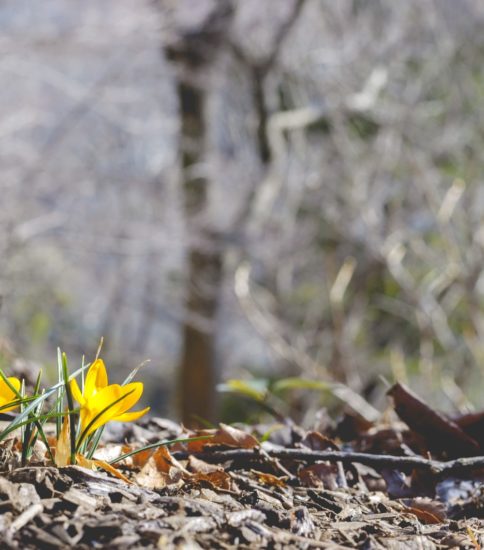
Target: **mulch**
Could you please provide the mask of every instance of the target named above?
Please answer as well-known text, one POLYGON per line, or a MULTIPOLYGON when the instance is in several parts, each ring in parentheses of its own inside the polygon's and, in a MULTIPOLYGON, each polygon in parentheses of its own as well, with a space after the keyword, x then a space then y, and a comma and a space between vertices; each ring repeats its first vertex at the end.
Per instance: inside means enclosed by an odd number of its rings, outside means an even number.
MULTIPOLYGON (((398 417, 370 425, 350 414, 323 432, 305 430, 289 421, 278 426, 224 426, 202 433, 213 435, 212 439, 153 449, 118 463, 119 473, 130 481, 78 466, 59 468, 40 460, 24 468, 17 465, 15 441, 6 442, 1 454, 2 474, 0 478, 0 547, 6 549, 115 548, 119 550, 141 548, 309 548, 414 549, 481 548, 484 542, 484 462, 479 429, 480 416, 450 419, 435 412, 418 421, 422 403, 402 386, 392 390, 398 417)), ((135 425, 122 425, 106 431, 98 456, 106 461, 138 445, 195 434, 167 420, 152 418, 135 425)))

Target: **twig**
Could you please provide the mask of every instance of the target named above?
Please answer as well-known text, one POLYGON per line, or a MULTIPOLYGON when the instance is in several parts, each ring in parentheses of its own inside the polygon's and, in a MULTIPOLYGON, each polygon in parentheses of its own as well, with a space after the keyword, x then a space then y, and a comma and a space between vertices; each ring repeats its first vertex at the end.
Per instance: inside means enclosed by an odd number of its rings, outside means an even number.
MULTIPOLYGON (((277 328, 277 321, 271 313, 261 308, 254 298, 251 291, 251 266, 247 263, 241 263, 236 270, 234 289, 239 302, 248 319, 262 335, 276 353, 281 357, 301 367, 304 372, 312 372, 315 377, 321 374, 322 366, 303 350, 291 345, 277 328)), ((380 415, 379 411, 348 386, 342 383, 337 383, 327 380, 330 392, 343 401, 352 409, 369 422, 374 422, 380 415)))
POLYGON ((335 451, 318 451, 298 449, 286 449, 267 451, 263 451, 247 449, 233 449, 222 451, 191 453, 186 451, 173 453, 174 458, 181 460, 191 455, 208 462, 221 462, 231 460, 242 460, 259 459, 264 460, 265 457, 282 460, 286 459, 299 460, 311 463, 321 461, 340 462, 344 465, 358 463, 377 468, 412 469, 421 469, 426 470, 435 475, 441 476, 446 475, 467 473, 484 467, 484 456, 469 457, 446 461, 431 460, 420 457, 413 457, 369 454, 367 453, 335 451))

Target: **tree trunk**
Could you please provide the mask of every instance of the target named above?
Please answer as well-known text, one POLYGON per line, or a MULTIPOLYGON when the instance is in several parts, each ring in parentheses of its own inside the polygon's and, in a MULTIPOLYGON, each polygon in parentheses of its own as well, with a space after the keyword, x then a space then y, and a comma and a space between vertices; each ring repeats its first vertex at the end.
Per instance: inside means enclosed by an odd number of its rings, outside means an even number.
POLYGON ((186 291, 185 303, 186 311, 183 333, 182 351, 178 374, 178 400, 182 421, 187 425, 198 424, 197 417, 213 421, 215 414, 215 389, 217 376, 215 364, 215 328, 219 297, 223 276, 222 252, 216 235, 210 228, 203 214, 207 207, 209 182, 205 175, 197 175, 194 169, 203 162, 207 151, 207 124, 206 105, 218 52, 228 29, 232 12, 230 3, 207 1, 205 18, 198 19, 197 27, 187 25, 187 21, 178 20, 178 27, 175 13, 174 24, 170 26, 172 36, 164 46, 167 57, 174 65, 176 72, 180 122, 180 154, 182 174, 182 184, 188 236, 186 291))

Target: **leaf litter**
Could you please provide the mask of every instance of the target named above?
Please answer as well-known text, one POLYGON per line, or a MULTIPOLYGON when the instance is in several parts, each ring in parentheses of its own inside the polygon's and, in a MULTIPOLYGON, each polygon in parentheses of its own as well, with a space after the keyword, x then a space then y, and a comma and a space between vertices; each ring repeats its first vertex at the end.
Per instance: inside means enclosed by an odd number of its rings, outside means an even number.
POLYGON ((373 424, 349 412, 339 422, 322 430, 304 430, 291 422, 272 431, 269 426, 230 426, 222 424, 213 430, 189 430, 168 420, 153 418, 107 430, 95 456, 71 467, 66 455, 68 436, 65 432, 54 451, 59 468, 49 462, 47 451, 38 440, 30 466, 21 467, 20 449, 13 435, 0 446, 0 524, 2 548, 118 548, 273 548, 382 549, 389 548, 482 549, 484 542, 484 412, 450 418, 431 408, 401 384, 389 389, 396 414, 389 420, 387 414, 373 424), (149 449, 116 462, 116 458, 158 441, 202 436, 207 438, 149 449))

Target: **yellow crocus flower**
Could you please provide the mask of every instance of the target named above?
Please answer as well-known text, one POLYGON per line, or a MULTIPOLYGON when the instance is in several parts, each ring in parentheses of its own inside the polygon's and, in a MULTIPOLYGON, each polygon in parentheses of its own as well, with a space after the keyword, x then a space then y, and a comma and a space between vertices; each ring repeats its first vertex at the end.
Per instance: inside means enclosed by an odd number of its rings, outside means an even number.
MULTIPOLYGON (((0 381, 0 407, 3 407, 14 401, 18 400, 17 396, 8 385, 3 378, 0 381)), ((14 377, 8 377, 7 379, 14 388, 19 392, 20 390, 21 384, 20 380, 14 377)), ((14 405, 6 408, 1 408, 0 413, 4 413, 11 410, 15 409, 18 405, 14 405)))
POLYGON ((89 428, 85 436, 87 436, 109 421, 127 422, 136 420, 148 412, 150 408, 148 407, 140 411, 128 412, 139 400, 143 391, 143 384, 139 382, 130 383, 123 386, 116 384, 108 385, 108 379, 104 362, 98 358, 90 367, 86 376, 84 388, 84 392, 81 391, 75 379, 71 380, 70 385, 73 397, 80 404, 80 412, 81 434, 89 425, 105 408, 119 400, 122 396, 126 396, 103 413, 89 428))

